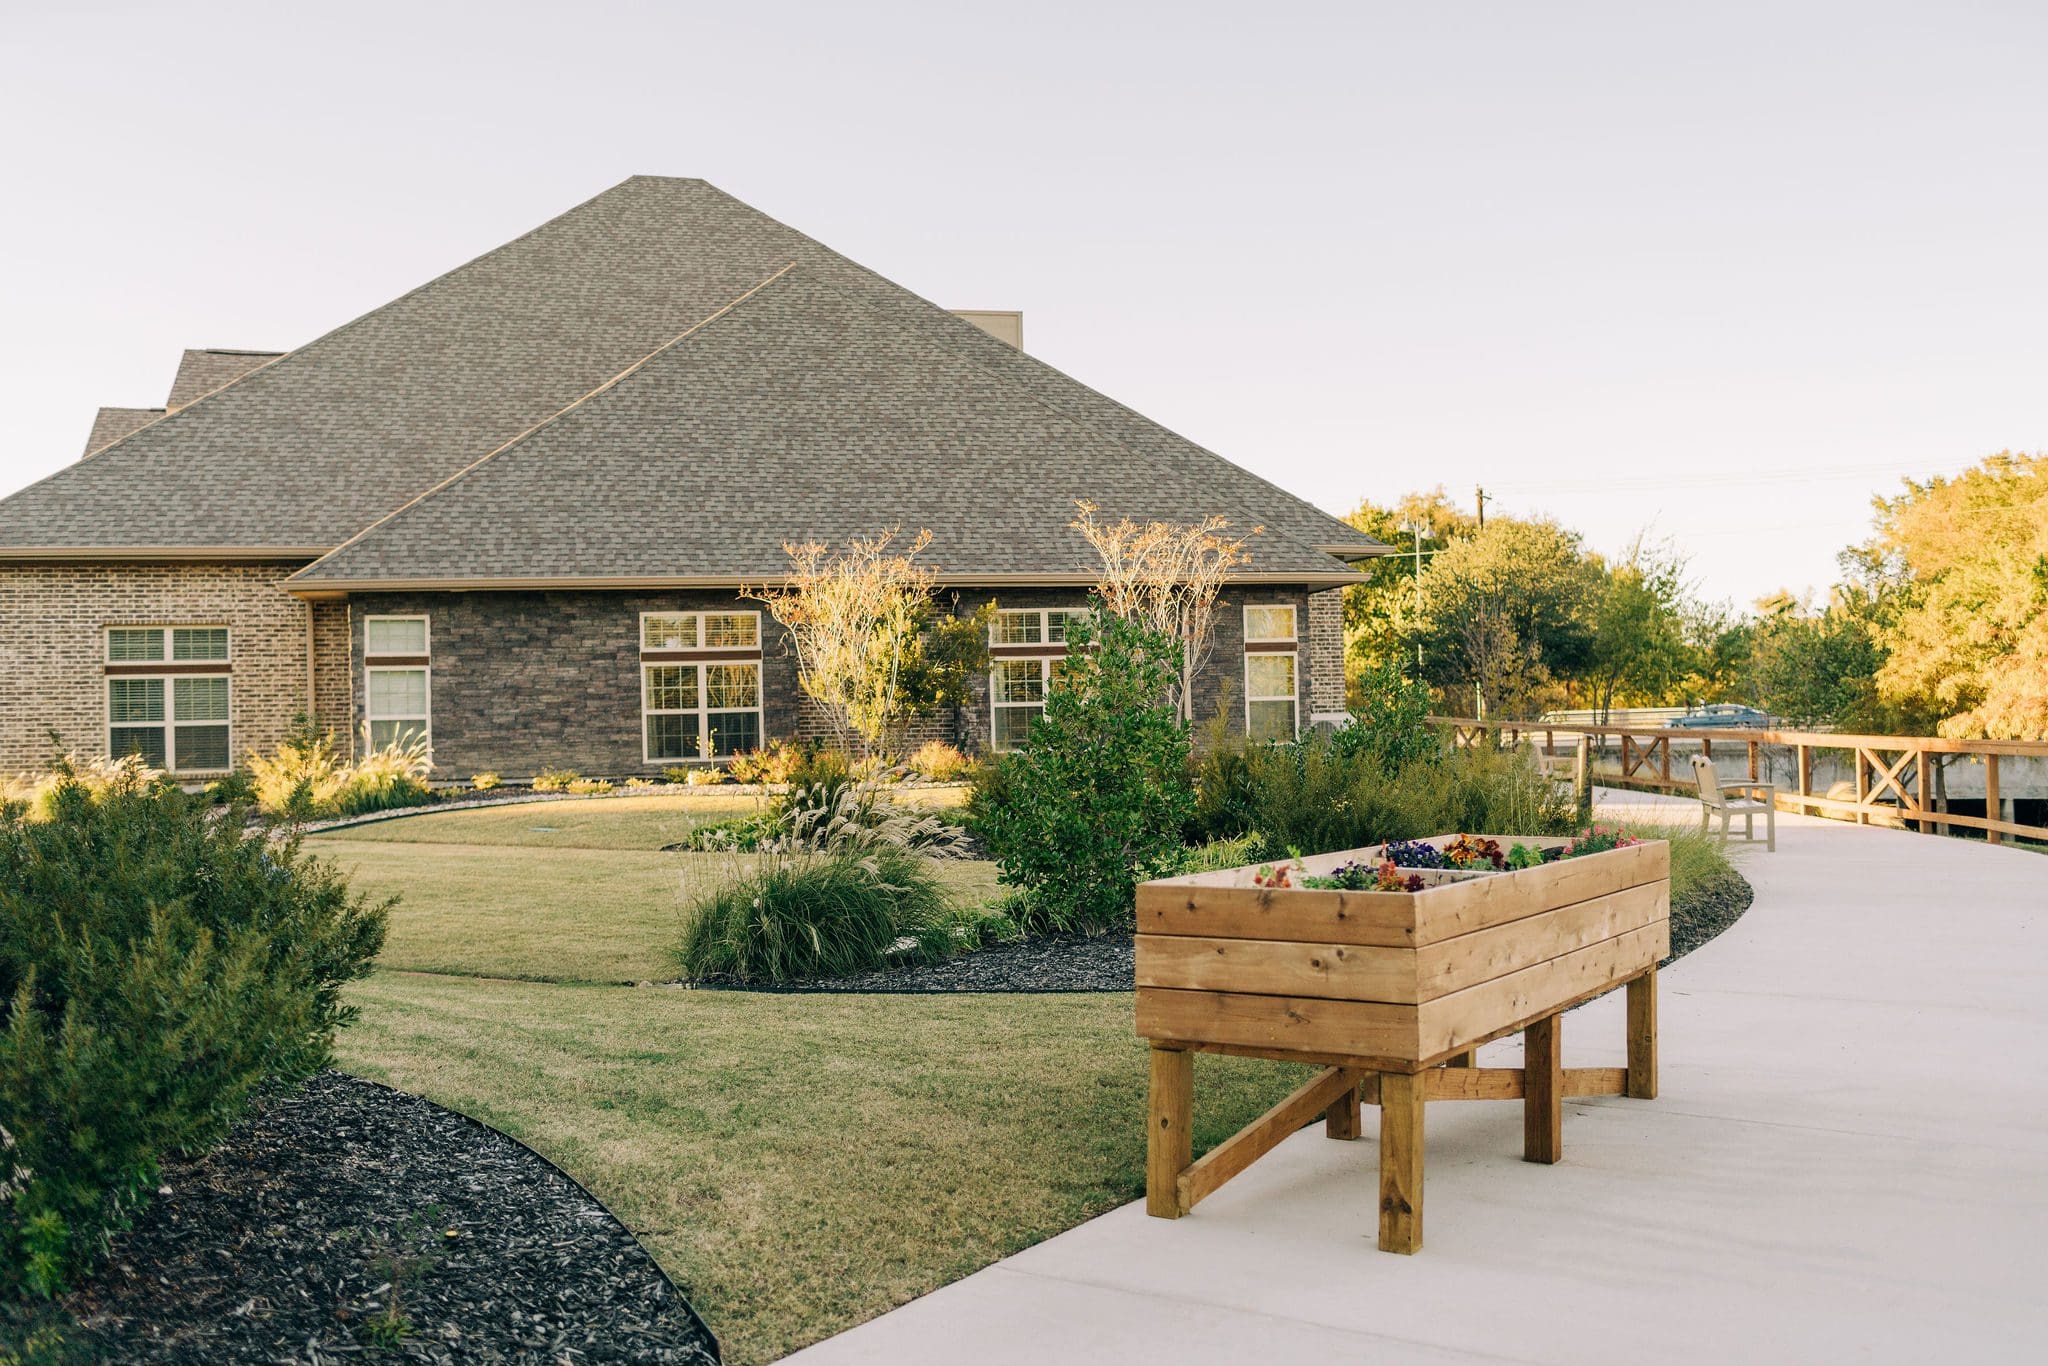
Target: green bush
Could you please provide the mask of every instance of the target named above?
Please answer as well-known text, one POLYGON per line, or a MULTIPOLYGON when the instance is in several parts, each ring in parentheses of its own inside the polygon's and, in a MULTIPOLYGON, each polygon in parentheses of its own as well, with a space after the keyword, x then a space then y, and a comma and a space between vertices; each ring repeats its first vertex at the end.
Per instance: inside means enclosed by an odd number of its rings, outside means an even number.
POLYGON ((1310 734, 1291 744, 1259 745, 1237 741, 1205 753, 1197 778, 1197 812, 1191 826, 1195 836, 1221 840, 1259 832, 1262 858, 1280 857, 1291 849, 1313 854, 1452 832, 1523 835, 1569 833, 1575 820, 1571 799, 1542 776, 1529 755, 1511 751, 1436 748, 1401 764, 1372 745, 1348 739, 1349 730, 1332 736, 1310 734))
POLYGON ((27 1173, 11 1201, 0 1202, 0 1293, 50 1295, 91 1262, 105 1235, 150 1189, 161 1157, 204 1150, 241 1114, 260 1087, 302 1079, 328 1063, 335 1029, 353 1014, 341 1001, 341 985, 364 974, 383 941, 387 907, 351 898, 339 872, 304 855, 296 841, 247 836, 237 810, 221 815, 162 780, 131 771, 97 785, 75 780, 60 763, 44 820, 31 821, 23 802, 0 803, 0 1107, 15 1146, 10 1158, 27 1173))
POLYGON ((828 853, 806 851, 764 854, 748 872, 726 881, 698 899, 673 959, 686 978, 778 983, 807 978, 842 976, 883 966, 900 940, 914 941, 896 960, 932 961, 949 953, 960 938, 946 893, 925 858, 887 845, 828 853))
POLYGON ((1045 710, 1022 749, 1001 758, 975 791, 974 826, 1002 867, 1002 879, 1026 892, 1022 907, 1029 929, 1095 932, 1133 925, 1135 882, 1173 865, 1180 855, 1182 827, 1195 812, 1190 780, 1191 734, 1166 699, 1181 662, 1178 642, 1099 611, 1086 619, 1069 618, 1067 662, 1048 690, 1045 710))

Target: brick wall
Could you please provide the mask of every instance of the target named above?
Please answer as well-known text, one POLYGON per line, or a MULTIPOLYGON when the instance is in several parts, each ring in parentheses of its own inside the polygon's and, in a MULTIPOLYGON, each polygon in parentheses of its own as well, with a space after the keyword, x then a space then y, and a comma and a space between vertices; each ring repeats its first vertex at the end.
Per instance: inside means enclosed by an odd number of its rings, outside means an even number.
POLYGON ((317 726, 334 733, 342 752, 353 754, 354 670, 351 665, 350 626, 350 604, 345 601, 318 601, 310 604, 314 668, 312 710, 317 726))
POLYGON ((282 737, 295 713, 308 706, 309 616, 307 605, 277 587, 299 564, 109 564, 0 564, 0 773, 42 769, 52 754, 48 732, 54 727, 64 748, 104 755, 107 745, 104 628, 113 625, 226 625, 231 629, 232 681, 230 696, 232 757, 237 764, 254 749, 269 750, 282 737))
MULTIPOLYGON (((1309 681, 1309 715, 1346 712, 1347 697, 1344 666, 1343 588, 1333 588, 1308 594, 1305 665, 1309 681)), ((1304 725, 1310 716, 1304 715, 1304 725)))

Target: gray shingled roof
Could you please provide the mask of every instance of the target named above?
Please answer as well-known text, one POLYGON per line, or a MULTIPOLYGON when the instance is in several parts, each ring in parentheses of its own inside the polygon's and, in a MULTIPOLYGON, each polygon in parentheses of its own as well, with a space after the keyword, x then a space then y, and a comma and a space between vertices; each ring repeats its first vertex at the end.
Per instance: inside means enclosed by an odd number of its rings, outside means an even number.
POLYGON ((506 245, 263 367, 0 502, 0 553, 10 549, 208 547, 307 549, 333 546, 597 388, 780 268, 795 261, 812 278, 1002 376, 1102 439, 1122 445, 1301 543, 1372 554, 1378 544, 1325 513, 1195 445, 700 181, 635 177, 506 245), (135 515, 135 488, 151 489, 149 516, 135 515))
POLYGON ((101 407, 96 414, 83 454, 89 456, 163 416, 166 410, 162 408, 101 407))
MULTIPOLYGON (((935 533, 925 561, 947 577, 1086 574, 1096 558, 1070 524, 1080 498, 1100 504, 1106 515, 1191 520, 1218 511, 1245 532, 1262 519, 1249 509, 1224 502, 1219 491, 1044 401, 1005 371, 821 283, 810 270, 793 266, 654 356, 632 373, 369 530, 295 577, 297 587, 409 582, 774 577, 786 568, 784 542, 814 539, 834 546, 895 524, 935 533)), ((1337 560, 1271 528, 1253 538, 1250 574, 1322 577, 1349 573, 1337 560)))
POLYGON ((168 409, 179 409, 285 353, 205 348, 183 351, 167 401, 168 409))

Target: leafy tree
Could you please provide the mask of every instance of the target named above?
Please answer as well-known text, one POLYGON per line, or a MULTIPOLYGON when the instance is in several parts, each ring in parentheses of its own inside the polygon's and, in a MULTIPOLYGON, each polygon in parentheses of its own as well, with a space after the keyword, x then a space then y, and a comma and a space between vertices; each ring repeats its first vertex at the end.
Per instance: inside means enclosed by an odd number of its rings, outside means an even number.
POLYGON ((1181 849, 1181 829, 1194 813, 1190 728, 1169 698, 1184 654, 1180 640, 1138 622, 1103 611, 1086 619, 1068 619, 1068 658, 1048 690, 1044 713, 1021 750, 998 757, 993 778, 978 791, 975 824, 1002 870, 1001 879, 1025 892, 1022 920, 1030 926, 1058 931, 1101 931, 1133 924, 1135 884, 1171 864, 1181 849))
POLYGON ((1592 615, 1592 637, 1582 676, 1589 689, 1593 707, 1604 721, 1618 700, 1653 705, 1664 701, 1689 670, 1695 656, 1686 638, 1683 562, 1668 546, 1649 545, 1639 536, 1622 562, 1603 573, 1592 615))
POLYGON ((1841 594, 1824 609, 1814 610, 1782 593, 1760 605, 1765 613, 1755 630, 1752 654, 1755 699, 1762 708, 1799 726, 1830 725, 1855 731, 1884 730, 1883 708, 1875 693, 1874 676, 1884 657, 1869 610, 1870 599, 1841 594))
POLYGON ((1412 634, 1418 606, 1416 554, 1419 545, 1424 566, 1446 545, 1477 530, 1476 520, 1453 504, 1440 486, 1426 493, 1410 493, 1388 508, 1364 501, 1346 519, 1350 524, 1393 548, 1393 554, 1373 557, 1355 566, 1367 579, 1344 590, 1347 683, 1354 693, 1369 672, 1396 658, 1405 666, 1416 658, 1412 634))
POLYGON ((1422 605, 1407 635, 1409 644, 1421 646, 1423 678, 1452 698, 1475 692, 1477 710, 1525 711, 1535 709, 1560 679, 1579 678, 1591 662, 1595 637, 1593 619, 1602 588, 1600 565, 1583 551, 1579 536, 1550 521, 1497 518, 1471 536, 1450 542, 1435 554, 1422 576, 1422 605))
POLYGON ((1095 591, 1103 609, 1118 617, 1134 620, 1180 644, 1180 663, 1172 683, 1170 698, 1183 721, 1193 720, 1195 681, 1212 650, 1216 601, 1229 572, 1251 560, 1244 539, 1224 535, 1230 524, 1224 517, 1211 516, 1198 523, 1184 524, 1156 521, 1140 524, 1126 518, 1112 524, 1096 520, 1097 506, 1084 500, 1077 503, 1079 514, 1070 525, 1086 539, 1100 558, 1100 576, 1095 591))
POLYGON ((821 544, 784 545, 791 567, 780 584, 749 591, 787 629, 798 663, 800 687, 826 710, 842 748, 851 752, 855 739, 864 753, 910 716, 936 707, 964 705, 971 677, 986 667, 986 635, 993 603, 967 616, 940 613, 933 598, 934 575, 915 561, 932 537, 922 530, 903 551, 892 551, 895 530, 867 538, 855 538, 844 552, 835 554, 821 544))
POLYGON ((1988 458, 1960 476, 1908 483, 1904 494, 1876 500, 1877 534, 1848 557, 1881 601, 1877 632, 1886 653, 1874 677, 1879 697, 1893 710, 1934 715, 1941 734, 1958 738, 2048 739, 2048 456, 2003 453, 1988 458))

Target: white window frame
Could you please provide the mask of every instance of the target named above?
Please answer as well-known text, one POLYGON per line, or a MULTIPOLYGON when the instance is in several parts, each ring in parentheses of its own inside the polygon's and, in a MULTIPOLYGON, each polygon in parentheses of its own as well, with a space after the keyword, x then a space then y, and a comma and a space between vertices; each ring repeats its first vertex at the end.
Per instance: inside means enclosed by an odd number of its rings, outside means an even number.
POLYGON ((364 648, 363 741, 366 754, 378 750, 373 740, 375 723, 419 721, 430 763, 433 748, 432 707, 432 630, 430 613, 394 613, 364 616, 364 648), (422 675, 424 714, 382 715, 374 712, 372 676, 384 673, 415 673, 422 675), (418 656, 371 655, 369 645, 372 623, 388 621, 418 621, 422 625, 423 648, 418 656), (427 662, 401 664, 376 662, 398 658, 421 658, 427 662))
POLYGON ((651 767, 691 764, 715 764, 733 756, 708 753, 711 714, 752 714, 757 747, 766 744, 764 634, 763 613, 757 609, 732 608, 641 611, 638 616, 638 640, 640 659, 642 764, 651 767), (751 707, 710 706, 707 669, 720 665, 754 668, 756 703, 751 707), (694 670, 696 706, 689 708, 651 708, 651 669, 677 668, 694 670), (650 744, 649 719, 657 715, 693 718, 696 753, 656 757, 650 744), (652 646, 647 635, 649 619, 695 618, 695 646, 652 646), (711 617, 744 617, 754 622, 752 645, 707 645, 707 619, 711 617), (746 652, 743 657, 717 658, 735 652, 746 652))
POLYGON ((234 628, 220 622, 142 622, 105 625, 101 630, 103 663, 110 670, 103 675, 104 739, 109 758, 118 759, 114 739, 115 730, 157 729, 163 733, 164 772, 177 776, 197 776, 231 772, 235 764, 234 691, 232 668, 234 660, 234 628), (218 767, 180 768, 177 758, 177 733, 180 726, 222 726, 227 732, 226 763, 218 767), (115 722, 113 707, 114 684, 130 680, 154 680, 162 683, 162 719, 155 721, 115 722), (177 714, 176 694, 178 681, 221 679, 227 690, 227 718, 181 721, 177 714), (182 630, 222 631, 227 637, 227 654, 219 660, 175 660, 175 632, 182 630), (161 650, 153 659, 113 659, 112 633, 135 630, 162 631, 161 650), (174 665, 180 664, 217 666, 186 671, 118 673, 110 671, 129 665, 174 665))
POLYGON ((1298 739, 1301 731, 1301 690, 1299 637, 1301 610, 1297 604, 1280 602, 1247 603, 1242 608, 1242 624, 1245 644, 1244 685, 1244 731, 1248 739, 1252 733, 1252 707, 1255 702, 1287 702, 1291 704, 1293 721, 1291 738, 1298 739), (1253 658, 1275 656, 1291 658, 1294 690, 1291 694, 1253 694, 1251 675, 1253 658), (1293 633, 1287 636, 1253 635, 1250 624, 1253 611, 1286 608, 1293 624, 1293 633), (1259 644, 1271 645, 1284 643, 1295 647, 1288 650, 1252 650, 1251 646, 1259 644))
POLYGON ((990 722, 990 748, 997 752, 1013 752, 1021 746, 1000 744, 998 725, 998 711, 1034 711, 1042 715, 1045 705, 1042 694, 1050 690, 1055 667, 1068 656, 1063 624, 1061 641, 1051 641, 1050 615, 1057 613, 1067 618, 1086 616, 1086 607, 1060 606, 1037 608, 1004 608, 999 605, 989 628, 989 648, 1022 651, 1032 648, 1043 652, 1006 654, 991 659, 988 690, 990 722), (1038 703, 1000 701, 1000 665, 1037 663, 1042 683, 1041 699, 1038 703), (1004 616, 1036 615, 1039 625, 1039 640, 1035 642, 1005 642, 1000 639, 1000 625, 1004 616))
POLYGON ((671 611, 653 610, 639 613, 639 647, 642 652, 664 652, 749 649, 760 652, 763 636, 762 613, 758 610, 736 608, 727 610, 709 609, 695 609, 671 611), (713 646, 704 644, 706 633, 705 619, 714 616, 733 616, 751 618, 754 624, 754 641, 753 645, 713 646), (696 618, 696 645, 672 647, 653 646, 648 643, 647 632, 649 620, 653 618, 684 618, 696 618))

